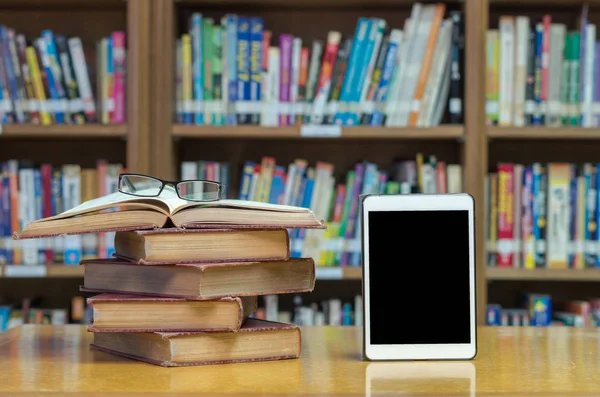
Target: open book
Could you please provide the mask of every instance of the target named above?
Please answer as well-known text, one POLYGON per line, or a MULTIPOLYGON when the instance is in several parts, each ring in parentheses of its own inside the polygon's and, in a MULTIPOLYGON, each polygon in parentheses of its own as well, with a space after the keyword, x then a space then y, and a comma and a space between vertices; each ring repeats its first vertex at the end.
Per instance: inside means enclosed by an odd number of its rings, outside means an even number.
POLYGON ((137 197, 118 192, 88 201, 60 214, 32 222, 26 225, 21 232, 14 235, 14 239, 36 238, 60 235, 116 231, 152 229, 166 227, 195 228, 325 228, 324 222, 317 219, 311 210, 306 208, 239 200, 222 200, 210 202, 193 202, 180 199, 173 188, 166 186, 158 197, 137 197))

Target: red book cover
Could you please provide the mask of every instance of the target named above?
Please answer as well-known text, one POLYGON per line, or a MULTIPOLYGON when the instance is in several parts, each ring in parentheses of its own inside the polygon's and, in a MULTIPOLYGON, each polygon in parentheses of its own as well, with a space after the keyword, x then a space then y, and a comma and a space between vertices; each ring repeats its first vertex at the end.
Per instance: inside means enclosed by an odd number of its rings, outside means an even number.
POLYGON ((502 267, 513 267, 513 242, 514 204, 514 168, 513 164, 503 163, 498 165, 498 230, 497 253, 497 266, 502 267))

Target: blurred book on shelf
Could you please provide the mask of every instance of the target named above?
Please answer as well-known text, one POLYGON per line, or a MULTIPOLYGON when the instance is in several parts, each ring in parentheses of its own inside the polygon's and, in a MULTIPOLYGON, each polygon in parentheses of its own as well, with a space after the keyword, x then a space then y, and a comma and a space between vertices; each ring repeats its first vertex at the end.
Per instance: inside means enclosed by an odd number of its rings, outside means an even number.
POLYGON ((596 268, 600 267, 598 224, 600 220, 598 186, 600 175, 598 164, 538 163, 527 165, 508 163, 502 163, 497 166, 497 171, 489 174, 486 179, 485 197, 486 213, 486 232, 488 259, 488 266, 526 268, 573 269, 596 268))
POLYGON ((539 126, 558 127, 563 126, 600 127, 600 63, 599 44, 596 40, 596 26, 588 20, 588 4, 583 4, 578 25, 573 27, 553 21, 552 16, 546 13, 540 20, 533 20, 526 16, 501 15, 498 27, 487 31, 487 47, 486 52, 487 66, 486 111, 488 124, 508 127, 539 126))
MULTIPOLYGON (((275 204, 293 205, 311 209, 316 217, 327 222, 327 230, 314 230, 296 229, 290 230, 291 257, 313 257, 319 266, 357 266, 361 264, 359 218, 359 195, 372 193, 389 194, 424 193, 458 193, 463 191, 463 178, 461 164, 447 164, 433 156, 424 157, 420 152, 414 160, 397 160, 389 170, 381 169, 375 164, 367 161, 357 163, 338 184, 333 164, 319 161, 313 166, 303 159, 298 159, 287 166, 277 164, 275 158, 266 156, 259 162, 246 161, 242 169, 237 198, 275 204)), ((181 179, 204 179, 217 178, 221 183, 236 184, 229 180, 229 165, 210 161, 183 161, 181 165, 181 179)))
POLYGON ((71 298, 71 308, 41 308, 44 299, 38 299, 24 298, 19 303, 7 302, 0 302, 0 332, 25 324, 42 324, 61 325, 70 323, 81 324, 91 324, 92 316, 91 306, 86 305, 84 298, 80 296, 75 296, 71 298))
POLYGON ((36 240, 13 240, 13 234, 21 231, 24 225, 35 220, 59 214, 93 198, 117 191, 118 176, 124 168, 119 164, 109 164, 103 160, 98 160, 96 168, 83 168, 78 165, 70 164, 55 166, 47 163, 37 166, 27 161, 10 160, 0 164, 0 228, 1 232, 0 259, 9 265, 36 265, 55 264, 78 265, 80 260, 93 258, 98 256, 109 257, 114 253, 114 233, 87 234, 83 235, 60 236, 36 240))
POLYGON ((595 298, 588 300, 565 300, 553 302, 551 295, 530 294, 526 294, 522 307, 514 308, 505 308, 497 304, 488 304, 486 315, 486 324, 493 326, 557 326, 590 327, 595 328, 600 326, 600 299, 595 298))
POLYGON ((291 126, 307 124, 351 126, 424 127, 436 126, 442 123, 461 124, 463 120, 463 14, 458 11, 447 11, 444 4, 424 4, 416 3, 403 26, 394 28, 383 19, 360 17, 353 36, 343 36, 341 32, 331 31, 322 39, 307 41, 288 33, 274 35, 259 17, 227 14, 219 21, 196 12, 191 15, 188 28, 176 41, 175 49, 176 67, 176 122, 181 124, 222 126, 232 125, 291 126))
POLYGON ((30 123, 40 125, 67 124, 79 125, 91 123, 112 124, 123 124, 126 120, 126 53, 125 32, 115 31, 98 42, 96 58, 95 71, 89 69, 91 63, 84 53, 82 40, 78 37, 70 37, 48 30, 43 30, 39 37, 26 37, 9 27, 0 25, 0 119, 2 124, 19 124, 30 123), (93 89, 92 78, 95 74, 96 80, 96 90, 93 89))
POLYGON ((362 295, 357 295, 350 301, 346 299, 333 298, 323 300, 319 302, 304 303, 301 295, 294 295, 292 310, 282 310, 279 306, 279 297, 276 295, 264 295, 263 300, 252 317, 273 321, 279 321, 304 326, 320 326, 324 325, 341 326, 362 326, 364 321, 362 295))

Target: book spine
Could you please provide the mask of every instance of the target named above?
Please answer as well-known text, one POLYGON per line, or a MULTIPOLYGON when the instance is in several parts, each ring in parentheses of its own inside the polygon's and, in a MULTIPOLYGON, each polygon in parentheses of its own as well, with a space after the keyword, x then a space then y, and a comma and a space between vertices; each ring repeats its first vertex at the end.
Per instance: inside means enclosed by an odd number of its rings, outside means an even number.
POLYGON ((56 124, 65 124, 65 116, 60 103, 61 98, 58 90, 55 84, 56 78, 55 80, 53 68, 47 51, 45 39, 40 38, 35 41, 36 47, 38 51, 42 66, 44 70, 46 78, 45 80, 50 98, 50 107, 56 124))
POLYGON ((65 36, 58 35, 56 38, 56 43, 57 51, 63 73, 64 82, 69 103, 69 112, 71 116, 71 121, 75 124, 85 124, 85 116, 83 112, 83 105, 78 90, 77 82, 75 79, 74 72, 66 38, 65 36))
POLYGON ((463 120, 463 108, 462 104, 463 88, 463 59, 464 53, 463 48, 464 34, 464 30, 462 13, 457 11, 453 11, 449 13, 453 24, 452 29, 450 69, 450 91, 448 103, 449 121, 450 124, 462 124, 463 120))
POLYGON ((190 31, 192 51, 192 68, 194 111, 194 119, 195 125, 203 125, 204 123, 203 103, 204 89, 204 81, 203 77, 204 71, 203 46, 203 16, 199 13, 193 13, 190 20, 190 31))
POLYGON ((578 222, 581 222, 581 219, 578 219, 578 167, 573 164, 569 164, 569 214, 570 212, 569 221, 569 233, 568 238, 569 242, 568 257, 568 261, 567 268, 575 268, 577 259, 577 240, 578 222))
POLYGON ((335 115, 338 111, 339 107, 339 100, 345 73, 347 67, 349 54, 351 49, 352 42, 351 39, 344 39, 339 48, 335 65, 332 74, 331 83, 331 87, 327 101, 324 122, 325 125, 330 125, 334 124, 335 115))
POLYGON ((498 123, 499 102, 498 104, 499 82, 499 30, 491 30, 487 32, 486 43, 486 76, 486 116, 488 124, 495 125, 498 123))
POLYGON ((369 124, 372 126, 382 126, 385 118, 384 108, 387 98, 392 76, 396 62, 398 50, 403 36, 403 32, 397 29, 393 29, 390 34, 389 41, 378 87, 375 94, 375 108, 369 124))
POLYGON ((525 125, 525 89, 527 77, 527 57, 528 53, 527 49, 529 38, 529 17, 516 17, 516 54, 515 58, 514 105, 513 111, 514 115, 513 125, 521 127, 525 125))
POLYGON ((362 107, 365 102, 369 85, 383 35, 387 23, 381 19, 373 19, 369 30, 369 34, 366 40, 366 44, 363 52, 359 58, 360 62, 360 69, 352 91, 352 98, 350 102, 349 116, 346 125, 355 126, 359 124, 360 115, 362 111, 362 107))
POLYGON ((238 25, 237 16, 230 13, 227 17, 227 63, 228 85, 228 99, 229 103, 228 112, 228 125, 237 125, 237 117, 235 108, 235 104, 238 99, 237 64, 238 38, 238 31, 237 33, 238 25))
POLYGON ((351 103, 355 81, 359 78, 361 58, 363 54, 363 48, 365 45, 366 38, 371 26, 371 21, 366 18, 359 18, 354 37, 352 41, 352 48, 350 54, 340 97, 340 109, 336 114, 334 120, 335 124, 340 125, 347 125, 347 121, 350 117, 349 103, 351 103))
POLYGON ((296 125, 297 121, 297 116, 303 114, 303 105, 299 99, 299 86, 301 62, 302 40, 294 36, 292 44, 291 72, 290 89, 290 104, 291 108, 290 113, 290 125, 296 125))
MULTIPOLYGON (((214 43, 213 32, 215 29, 214 20, 210 18, 204 18, 202 29, 202 43, 204 76, 203 99, 203 110, 204 114, 203 119, 205 125, 213 125, 213 116, 214 112, 213 101, 214 86, 213 73, 213 65, 212 67, 214 53, 213 52, 214 43)), ((186 80, 191 87, 191 75, 186 79, 184 79, 184 85, 186 80)), ((191 124, 191 119, 188 118, 187 124, 191 124)), ((191 63, 191 48, 189 57, 191 63)), ((187 59, 187 54, 184 59, 187 59)))
POLYGON ((290 98, 290 81, 291 67, 292 45, 293 37, 288 34, 283 34, 279 36, 280 50, 280 83, 279 98, 282 106, 281 113, 279 117, 279 126, 285 126, 290 125, 290 108, 289 104, 290 98))
POLYGON ((543 17, 542 50, 541 79, 541 91, 540 95, 541 107, 541 123, 542 125, 546 124, 546 119, 548 112, 548 106, 549 76, 550 50, 550 32, 551 18, 548 14, 543 17))
POLYGON ((570 214, 569 197, 570 195, 569 190, 570 168, 569 164, 561 164, 555 163, 548 165, 548 213, 547 217, 548 221, 547 226, 547 266, 550 268, 561 268, 565 269, 568 267, 569 249, 569 222, 570 214))
POLYGON ((499 77, 499 126, 508 126, 512 125, 513 117, 513 112, 514 76, 515 31, 514 18, 505 16, 500 18, 499 25, 500 58, 499 77))
POLYGON ((264 30, 262 36, 261 53, 261 98, 260 109, 261 113, 260 124, 264 126, 268 125, 268 119, 270 110, 269 105, 273 100, 270 96, 271 87, 269 85, 269 67, 270 57, 269 55, 271 47, 272 31, 264 30))
POLYGON ((390 44, 390 40, 389 36, 385 36, 382 40, 379 50, 370 82, 368 82, 368 86, 367 93, 360 118, 359 124, 364 125, 369 125, 372 116, 375 110, 375 97, 381 78, 385 61, 386 61, 387 51, 390 44))
POLYGON ((587 268, 595 267, 597 262, 597 236, 598 236, 596 220, 598 211, 598 167, 587 163, 585 177, 586 175, 587 183, 586 228, 585 249, 586 253, 585 266, 587 268))
POLYGON ((223 64, 222 60, 223 42, 223 31, 221 26, 217 25, 213 25, 212 30, 212 50, 210 63, 212 78, 212 104, 211 108, 212 120, 212 125, 221 126, 225 125, 224 110, 222 107, 223 93, 223 64))
POLYGON ((534 200, 533 193, 533 171, 532 167, 525 167, 523 174, 522 212, 523 215, 522 224, 523 254, 522 262, 524 268, 531 269, 535 268, 535 257, 533 227, 534 218, 533 213, 533 204, 534 200))
POLYGON ((514 214, 513 210, 514 206, 514 194, 513 189, 514 183, 513 178, 514 168, 513 164, 502 163, 498 165, 498 226, 497 257, 497 266, 502 267, 513 267, 513 234, 514 214))
POLYGON ((546 267, 546 193, 546 173, 545 168, 539 163, 535 163, 533 166, 533 198, 534 202, 533 209, 533 214, 534 218, 533 225, 534 240, 535 266, 537 268, 542 268, 546 267))
POLYGON ((320 75, 316 90, 312 108, 311 123, 314 124, 322 124, 326 108, 326 103, 331 87, 331 83, 332 74, 336 59, 341 39, 341 32, 331 31, 328 35, 325 50, 323 57, 320 75))
POLYGON ((37 58, 34 47, 26 47, 25 53, 28 66, 31 73, 32 86, 35 98, 39 107, 39 120, 42 125, 50 125, 52 121, 50 113, 47 107, 47 103, 37 58))
POLYGON ((79 92, 79 95, 83 103, 82 105, 85 116, 87 122, 92 123, 97 122, 96 108, 89 77, 82 45, 80 38, 76 37, 68 39, 69 50, 73 65, 74 72, 79 92))
POLYGON ((579 125, 579 117, 580 87, 579 83, 581 62, 580 57, 581 54, 580 49, 580 39, 581 37, 579 32, 573 32, 572 41, 572 47, 571 64, 569 80, 569 110, 568 108, 569 120, 568 125, 573 126, 579 125))
POLYGON ((431 66, 437 39, 439 35, 440 28, 445 12, 445 5, 443 3, 435 5, 435 12, 429 34, 426 49, 422 61, 421 68, 411 105, 408 124, 410 126, 416 126, 421 109, 423 96, 425 91, 428 76, 431 66))
POLYGON ((248 103, 250 99, 250 68, 249 64, 250 52, 250 20, 246 17, 238 16, 237 21, 237 59, 236 63, 237 87, 236 92, 237 96, 236 101, 237 124, 243 125, 249 123, 250 119, 249 115, 250 111, 248 103))
POLYGON ((114 47, 112 37, 107 37, 103 40, 105 41, 106 55, 105 63, 103 66, 104 73, 103 80, 103 85, 104 95, 103 99, 104 103, 102 107, 102 124, 109 124, 111 121, 111 114, 114 110, 113 85, 114 87, 114 63, 113 59, 114 51, 114 47))
POLYGON ((261 49, 263 37, 264 23, 262 18, 250 18, 250 98, 253 107, 250 119, 250 124, 256 125, 260 125, 260 111, 261 91, 262 69, 262 51, 261 49))
POLYGON ((356 220, 358 212, 358 199, 360 194, 365 172, 365 168, 363 164, 357 164, 355 168, 355 173, 356 177, 352 191, 350 210, 348 214, 348 218, 345 231, 345 245, 340 264, 341 266, 345 266, 349 265, 350 253, 349 241, 354 237, 355 232, 356 220))
POLYGON ((182 108, 183 124, 191 124, 193 119, 191 102, 192 100, 192 78, 191 74, 192 70, 192 60, 191 39, 188 34, 182 34, 181 39, 182 73, 182 108))
POLYGON ((126 117, 125 85, 126 67, 126 52, 125 33, 118 31, 111 34, 112 42, 114 47, 113 52, 113 81, 113 90, 114 108, 111 114, 111 122, 115 124, 121 124, 125 123, 126 117))
POLYGON ((595 50, 596 58, 595 56, 594 83, 594 95, 592 109, 592 125, 596 127, 600 127, 600 42, 596 42, 595 50))
POLYGON ((543 46, 543 25, 539 22, 536 26, 536 39, 535 68, 534 91, 534 99, 535 105, 534 114, 532 120, 532 125, 542 125, 544 120, 543 118, 542 91, 542 68, 543 46))
POLYGON ((592 109, 594 94, 594 82, 595 74, 594 70, 595 58, 595 52, 596 46, 595 42, 596 36, 596 26, 593 24, 588 24, 587 28, 586 37, 585 78, 586 84, 582 92, 581 123, 583 127, 594 127, 594 121, 592 115, 592 109))
POLYGON ((535 30, 528 30, 527 60, 527 76, 525 90, 525 125, 532 125, 536 107, 535 96, 534 91, 535 93, 536 51, 536 35, 535 30))
POLYGON ((570 79, 571 70, 573 62, 572 55, 573 57, 573 33, 567 32, 565 36, 564 50, 560 90, 561 114, 561 120, 560 124, 565 127, 569 122, 569 105, 571 92, 570 79))
POLYGON ((17 86, 18 100, 20 101, 24 116, 24 122, 31 122, 31 112, 27 98, 27 94, 25 86, 25 83, 21 68, 21 64, 19 60, 19 56, 17 50, 16 35, 14 29, 7 29, 8 42, 11 62, 12 60, 12 66, 17 86))
POLYGON ((6 80, 8 88, 8 96, 11 100, 16 122, 21 123, 25 123, 25 114, 22 105, 23 104, 19 97, 17 81, 13 67, 14 66, 11 58, 8 31, 6 27, 0 25, 0 39, 2 43, 2 52, 4 63, 4 69, 6 76, 6 80))
POLYGON ((300 60, 298 82, 298 99, 297 112, 295 124, 299 127, 303 122, 305 112, 308 113, 303 110, 309 105, 306 103, 307 95, 307 88, 310 56, 308 48, 304 47, 300 49, 300 60))
POLYGON ((311 105, 315 98, 319 74, 319 67, 322 55, 323 55, 323 43, 317 40, 313 42, 309 67, 308 72, 308 76, 306 92, 306 100, 302 109, 303 117, 303 124, 310 124, 311 109, 311 105))
POLYGON ((266 115, 262 120, 264 126, 277 126, 279 119, 279 100, 280 78, 280 51, 278 47, 269 47, 268 90, 267 96, 265 99, 266 115))

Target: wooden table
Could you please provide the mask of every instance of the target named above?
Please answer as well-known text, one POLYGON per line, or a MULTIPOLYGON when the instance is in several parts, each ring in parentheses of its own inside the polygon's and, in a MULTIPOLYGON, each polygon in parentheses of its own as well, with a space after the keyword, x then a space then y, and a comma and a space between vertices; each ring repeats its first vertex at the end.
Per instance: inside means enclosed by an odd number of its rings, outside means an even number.
POLYGON ((77 396, 90 396, 102 392, 123 392, 111 395, 127 395, 131 392, 144 392, 143 397, 161 394, 180 395, 190 392, 223 392, 235 394, 289 394, 379 395, 387 391, 401 392, 405 395, 491 395, 502 391, 506 395, 600 395, 600 331, 595 329, 553 328, 479 328, 480 351, 475 360, 468 362, 397 362, 369 363, 361 360, 361 329, 352 327, 308 327, 303 329, 303 354, 301 359, 269 362, 174 368, 164 368, 125 359, 88 349, 92 336, 81 326, 40 326, 28 325, 0 334, 0 396, 7 392, 28 392, 33 396, 35 391, 78 392, 77 396))

